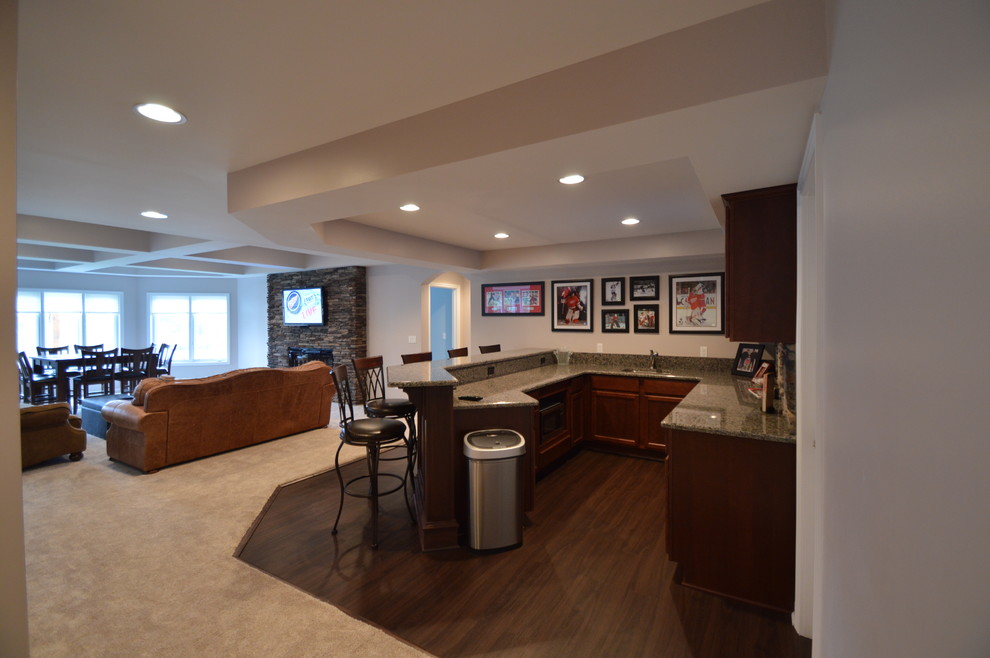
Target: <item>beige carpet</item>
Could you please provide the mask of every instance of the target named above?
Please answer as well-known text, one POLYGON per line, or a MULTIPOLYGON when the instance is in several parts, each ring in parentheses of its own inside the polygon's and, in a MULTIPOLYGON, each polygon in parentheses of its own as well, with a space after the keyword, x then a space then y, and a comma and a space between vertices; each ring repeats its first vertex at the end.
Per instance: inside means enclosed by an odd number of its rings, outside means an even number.
POLYGON ((91 437, 82 462, 64 462, 33 468, 23 473, 29 617, 32 656, 421 656, 425 653, 233 558, 233 552, 277 485, 327 469, 333 462, 337 430, 321 429, 144 475, 107 459, 104 440, 91 437))

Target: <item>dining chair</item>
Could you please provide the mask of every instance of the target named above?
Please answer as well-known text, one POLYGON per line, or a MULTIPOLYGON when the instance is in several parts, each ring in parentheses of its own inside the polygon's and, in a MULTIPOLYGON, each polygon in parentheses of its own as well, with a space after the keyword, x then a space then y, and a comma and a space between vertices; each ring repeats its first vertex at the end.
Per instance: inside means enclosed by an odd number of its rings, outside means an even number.
POLYGON ((450 349, 448 351, 448 358, 462 357, 468 355, 468 350, 467 346, 462 348, 450 349))
POLYGON ((159 351, 157 361, 154 367, 152 376, 158 377, 164 375, 170 375, 173 360, 177 345, 172 345, 170 349, 168 345, 163 343, 159 351))
POLYGON ((26 402, 33 405, 44 404, 56 401, 56 376, 50 375, 35 373, 26 353, 22 351, 18 353, 18 368, 21 387, 21 398, 26 402))
POLYGON ((479 346, 479 351, 483 354, 500 352, 501 348, 500 344, 494 344, 488 345, 479 346))
POLYGON ((157 367, 157 357, 154 353, 152 347, 138 349, 120 348, 121 359, 120 369, 113 373, 113 379, 120 382, 120 393, 131 393, 140 381, 152 376, 152 369, 157 367), (123 357, 130 357, 124 361, 123 357))
MULTIPOLYGON (((68 344, 63 346, 53 347, 36 346, 36 352, 39 357, 49 356, 53 356, 61 354, 69 354, 69 348, 68 344)), ((48 367, 43 369, 43 374, 50 375, 56 375, 56 368, 48 367)), ((75 373, 79 370, 70 371, 69 372, 75 373)))
POLYGON ((422 352, 420 353, 404 354, 400 356, 403 364, 431 361, 433 358, 432 352, 422 352))
POLYGON ((372 527, 372 548, 378 548, 379 497, 402 490, 409 515, 415 524, 415 517, 406 494, 406 484, 409 472, 408 467, 402 476, 392 473, 379 473, 379 464, 382 447, 405 444, 405 425, 398 420, 387 418, 367 418, 355 419, 347 367, 341 364, 331 371, 337 394, 340 422, 340 442, 335 457, 335 466, 340 488, 338 512, 331 533, 336 535, 342 512, 345 495, 367 498, 371 501, 372 527), (367 473, 350 479, 345 483, 340 468, 340 453, 344 445, 365 447, 368 469, 367 473), (383 479, 392 480, 392 486, 382 491, 380 484, 383 479), (363 482, 366 486, 360 489, 353 485, 363 482))
POLYGON ((85 352, 89 351, 104 350, 104 344, 100 344, 90 345, 86 345, 74 344, 74 353, 81 355, 85 352))
POLYGON ((81 354, 83 362, 82 372, 71 378, 73 399, 73 413, 77 412, 80 399, 92 396, 91 386, 99 386, 100 395, 114 395, 115 385, 114 377, 118 348, 108 350, 83 350, 81 354))

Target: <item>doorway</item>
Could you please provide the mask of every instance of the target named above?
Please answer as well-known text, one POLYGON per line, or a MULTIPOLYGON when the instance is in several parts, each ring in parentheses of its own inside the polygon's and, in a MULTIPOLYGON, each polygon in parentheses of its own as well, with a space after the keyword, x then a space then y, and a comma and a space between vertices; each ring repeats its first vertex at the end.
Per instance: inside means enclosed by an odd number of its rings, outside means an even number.
POLYGON ((430 332, 429 349, 437 359, 446 358, 447 350, 454 348, 455 324, 455 288, 431 285, 429 289, 430 297, 430 332))

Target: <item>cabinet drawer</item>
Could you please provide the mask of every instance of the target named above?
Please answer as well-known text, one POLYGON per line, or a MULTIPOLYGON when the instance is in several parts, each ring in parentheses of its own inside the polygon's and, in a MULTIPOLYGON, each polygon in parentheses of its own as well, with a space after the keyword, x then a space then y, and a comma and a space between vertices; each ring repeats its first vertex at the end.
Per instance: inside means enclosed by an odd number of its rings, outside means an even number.
POLYGON ((683 397, 696 386, 696 382, 692 381, 678 380, 669 380, 643 379, 643 392, 647 394, 676 396, 683 397))
POLYGON ((591 385, 593 390, 606 390, 632 392, 639 393, 639 379, 635 377, 605 376, 599 375, 593 375, 591 385))

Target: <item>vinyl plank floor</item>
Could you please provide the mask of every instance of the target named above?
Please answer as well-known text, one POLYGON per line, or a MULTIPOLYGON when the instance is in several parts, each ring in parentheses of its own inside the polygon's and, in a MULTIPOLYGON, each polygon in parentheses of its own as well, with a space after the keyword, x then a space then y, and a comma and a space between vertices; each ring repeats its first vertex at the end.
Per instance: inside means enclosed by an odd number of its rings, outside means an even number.
MULTIPOLYGON (((337 474, 331 470, 278 488, 248 534, 236 555, 242 560, 438 656, 626 656, 803 658, 811 655, 811 642, 796 635, 787 616, 683 587, 677 583, 676 565, 668 560, 664 549, 665 464, 584 450, 537 482, 535 510, 528 515, 522 548, 482 555, 465 549, 419 553, 416 532, 399 493, 382 498, 379 550, 370 549, 370 506, 363 499, 346 497, 338 535, 330 534, 339 499, 337 474)), ((363 460, 342 467, 345 480, 365 468, 363 460)), ((401 468, 400 461, 385 468, 401 468)))

